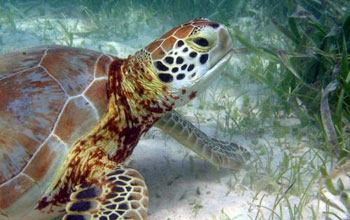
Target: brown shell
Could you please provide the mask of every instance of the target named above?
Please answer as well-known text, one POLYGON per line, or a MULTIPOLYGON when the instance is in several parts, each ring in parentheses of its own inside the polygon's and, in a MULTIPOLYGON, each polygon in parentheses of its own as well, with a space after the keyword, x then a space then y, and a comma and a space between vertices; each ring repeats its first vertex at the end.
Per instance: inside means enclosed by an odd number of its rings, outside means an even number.
POLYGON ((107 109, 107 95, 106 91, 108 66, 112 59, 110 56, 89 50, 57 46, 52 47, 41 47, 8 54, 0 55, 0 200, 0 212, 11 213, 15 208, 32 209, 35 204, 28 204, 28 200, 22 198, 25 194, 40 198, 57 173, 60 166, 73 144, 93 128, 99 121, 107 109))

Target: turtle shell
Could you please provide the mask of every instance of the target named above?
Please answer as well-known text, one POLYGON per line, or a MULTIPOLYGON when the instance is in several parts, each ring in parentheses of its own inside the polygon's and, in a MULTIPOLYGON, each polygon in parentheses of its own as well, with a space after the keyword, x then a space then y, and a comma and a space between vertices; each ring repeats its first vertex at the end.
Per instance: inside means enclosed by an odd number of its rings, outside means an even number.
POLYGON ((13 217, 16 209, 21 208, 21 213, 25 213, 24 209, 31 210, 37 205, 32 203, 33 197, 39 200, 55 177, 64 159, 76 141, 88 133, 100 120, 107 109, 108 102, 106 89, 108 68, 112 59, 110 56, 89 50, 58 46, 52 47, 39 47, 8 54, 0 55, 0 201, 0 213, 13 217))

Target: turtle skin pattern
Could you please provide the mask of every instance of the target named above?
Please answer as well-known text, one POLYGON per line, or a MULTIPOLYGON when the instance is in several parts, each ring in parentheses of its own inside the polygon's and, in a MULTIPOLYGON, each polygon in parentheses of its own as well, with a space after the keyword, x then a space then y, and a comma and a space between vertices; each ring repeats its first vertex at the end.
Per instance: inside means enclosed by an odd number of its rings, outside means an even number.
POLYGON ((207 87, 231 57, 232 40, 226 28, 222 25, 205 19, 198 18, 174 28, 146 47, 125 59, 85 49, 55 46, 33 48, 0 56, 0 168, 0 219, 49 219, 65 213, 64 219, 146 219, 148 206, 148 191, 142 176, 136 171, 126 166, 125 162, 131 155, 141 136, 155 124, 164 120, 172 123, 163 125, 162 129, 169 129, 171 124, 177 124, 179 129, 173 129, 174 137, 214 164, 225 165, 230 162, 218 162, 215 155, 232 157, 231 148, 200 133, 188 133, 192 141, 184 141, 175 134, 193 128, 174 113, 174 117, 161 119, 167 114, 171 114, 175 107, 181 106, 194 98, 207 87), (209 155, 206 150, 213 151, 209 155))

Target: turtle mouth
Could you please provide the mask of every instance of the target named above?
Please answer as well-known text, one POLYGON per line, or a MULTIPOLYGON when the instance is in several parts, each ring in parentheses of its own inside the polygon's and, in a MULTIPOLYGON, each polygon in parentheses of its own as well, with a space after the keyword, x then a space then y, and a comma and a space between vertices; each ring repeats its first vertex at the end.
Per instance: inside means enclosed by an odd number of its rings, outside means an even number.
POLYGON ((231 48, 219 59, 217 61, 203 76, 201 80, 201 85, 199 91, 201 91, 208 87, 212 82, 223 70, 226 64, 230 59, 233 53, 233 49, 231 48))
POLYGON ((226 53, 219 59, 218 60, 207 72, 207 74, 212 74, 210 73, 215 72, 222 67, 225 66, 225 65, 230 59, 234 51, 235 50, 231 49, 226 52, 228 53, 226 53))

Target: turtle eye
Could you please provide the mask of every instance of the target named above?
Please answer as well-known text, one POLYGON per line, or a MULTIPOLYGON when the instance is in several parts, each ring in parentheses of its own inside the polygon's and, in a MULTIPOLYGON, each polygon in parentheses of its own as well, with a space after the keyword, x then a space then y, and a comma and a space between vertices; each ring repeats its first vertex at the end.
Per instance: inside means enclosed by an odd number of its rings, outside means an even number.
POLYGON ((208 40, 204 39, 206 38, 199 37, 198 38, 194 38, 193 41, 194 43, 200 46, 205 47, 209 46, 209 44, 208 40))

